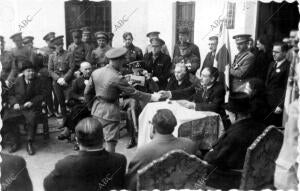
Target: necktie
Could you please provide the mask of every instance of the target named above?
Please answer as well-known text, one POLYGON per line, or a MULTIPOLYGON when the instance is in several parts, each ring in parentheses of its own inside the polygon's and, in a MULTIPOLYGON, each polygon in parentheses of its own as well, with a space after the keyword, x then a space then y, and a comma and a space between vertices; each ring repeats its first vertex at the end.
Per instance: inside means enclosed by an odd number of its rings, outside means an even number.
POLYGON ((204 98, 207 92, 207 88, 205 87, 203 87, 202 99, 203 98, 204 98))

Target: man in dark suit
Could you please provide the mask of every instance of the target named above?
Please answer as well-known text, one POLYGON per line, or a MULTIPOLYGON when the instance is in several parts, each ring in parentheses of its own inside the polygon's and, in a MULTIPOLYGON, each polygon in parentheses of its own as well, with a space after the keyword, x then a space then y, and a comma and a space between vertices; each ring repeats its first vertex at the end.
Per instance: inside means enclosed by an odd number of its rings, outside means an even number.
POLYGON ((10 191, 32 191, 33 189, 32 183, 28 173, 28 171, 26 167, 26 162, 22 157, 15 155, 13 155, 5 154, 1 152, 0 155, 2 160, 1 165, 1 190, 10 191))
POLYGON ((105 190, 117 189, 118 190, 124 188, 124 177, 126 169, 126 158, 124 155, 116 153, 108 153, 103 147, 103 127, 97 119, 91 118, 85 118, 78 123, 75 129, 76 136, 80 149, 79 154, 68 156, 56 163, 55 168, 44 180, 44 185, 45 191, 60 191, 65 190, 80 191, 84 190, 88 191, 105 190))
POLYGON ((171 58, 165 54, 161 52, 161 48, 164 43, 164 41, 158 38, 153 38, 150 40, 153 49, 152 52, 150 52, 144 55, 144 60, 145 64, 144 68, 150 73, 151 73, 153 79, 158 85, 160 90, 165 89, 166 86, 168 82, 168 78, 170 77, 172 64, 171 62, 171 58))
MULTIPOLYGON (((12 97, 10 99, 10 104, 13 108, 12 110, 7 112, 7 115, 4 115, 3 120, 9 119, 13 117, 20 116, 24 117, 27 129, 27 151, 29 155, 34 155, 34 149, 32 145, 34 139, 36 127, 36 118, 41 112, 41 103, 46 95, 45 90, 42 85, 39 81, 39 79, 35 77, 35 72, 34 67, 30 61, 25 61, 21 64, 23 65, 22 72, 23 75, 18 77, 15 84, 13 88, 13 92, 11 93, 12 97)), ((14 151, 16 151, 20 143, 16 142, 14 151)), ((21 138, 16 138, 17 141, 21 138)), ((12 128, 18 128, 16 126, 12 128)), ((18 134, 14 135, 18 137, 18 134)))
POLYGON ((209 45, 208 43, 210 51, 206 56, 203 63, 202 67, 202 71, 205 67, 213 67, 216 54, 217 47, 218 43, 218 37, 216 36, 213 36, 209 37, 209 45))
MULTIPOLYGON (((242 169, 243 167, 247 149, 259 135, 264 131, 265 125, 261 123, 257 122, 251 117, 250 111, 250 99, 246 93, 235 92, 230 94, 229 101, 225 106, 227 112, 232 123, 232 124, 228 129, 217 142, 209 152, 205 155, 204 160, 215 167, 216 172, 220 170, 237 169, 242 169)), ((219 185, 218 189, 227 189, 221 186, 225 185, 231 188, 238 188, 239 177, 236 181, 234 178, 233 182, 225 182, 221 179, 217 182, 219 185)), ((210 180, 216 180, 217 173, 212 172, 208 178, 208 186, 210 182, 210 180)))
POLYGON ((273 54, 274 62, 270 64, 267 74, 266 80, 265 82, 266 88, 267 100, 269 107, 271 113, 267 119, 267 124, 272 124, 276 126, 282 126, 282 122, 283 108, 285 97, 285 92, 289 73, 290 63, 286 58, 286 53, 287 55, 288 48, 287 44, 281 43, 275 43, 273 46, 273 54))
POLYGON ((190 154, 196 154, 196 149, 197 151, 196 145, 192 140, 182 137, 178 138, 173 136, 172 134, 176 125, 177 125, 177 121, 174 115, 171 110, 165 109, 159 109, 153 117, 152 121, 154 132, 154 137, 151 142, 140 147, 136 152, 128 167, 128 171, 126 177, 127 189, 134 190, 136 189, 136 179, 137 171, 145 166, 154 160, 157 159, 171 150, 180 149, 190 154))

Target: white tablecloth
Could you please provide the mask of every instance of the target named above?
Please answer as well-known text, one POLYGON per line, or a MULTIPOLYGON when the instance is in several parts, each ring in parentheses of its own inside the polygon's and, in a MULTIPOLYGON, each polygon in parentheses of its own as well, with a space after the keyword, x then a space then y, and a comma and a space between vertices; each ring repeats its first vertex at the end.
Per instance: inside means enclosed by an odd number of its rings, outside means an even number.
MULTIPOLYGON (((185 108, 180 105, 175 101, 171 101, 171 103, 170 104, 166 101, 162 102, 158 102, 148 103, 145 107, 141 113, 139 117, 139 124, 138 143, 138 147, 139 147, 151 141, 152 127, 151 121, 157 110, 162 109, 170 109, 174 114, 177 120, 177 125, 173 133, 174 136, 178 137, 178 128, 183 124, 187 122, 189 122, 201 119, 205 120, 210 116, 214 116, 214 118, 218 120, 214 126, 217 126, 215 127, 208 127, 210 128, 214 128, 218 131, 217 136, 220 137, 224 130, 222 121, 218 114, 213 112, 209 112, 197 111, 185 108), (215 117, 218 116, 217 118, 215 117)), ((212 143, 209 143, 210 147, 212 146, 212 143)), ((200 127, 198 128, 202 128, 204 127, 200 127)))

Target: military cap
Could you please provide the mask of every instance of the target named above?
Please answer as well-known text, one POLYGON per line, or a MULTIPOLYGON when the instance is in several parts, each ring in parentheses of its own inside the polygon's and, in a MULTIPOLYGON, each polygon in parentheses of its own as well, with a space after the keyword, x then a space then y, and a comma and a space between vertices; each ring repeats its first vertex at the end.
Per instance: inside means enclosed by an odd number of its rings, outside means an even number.
POLYGON ((127 36, 131 36, 132 39, 133 37, 133 36, 131 32, 126 32, 123 34, 123 38, 124 40, 127 36))
POLYGON ((55 45, 58 45, 63 44, 63 37, 65 36, 61 35, 59 36, 58 36, 50 40, 50 44, 51 43, 55 45))
POLYGON ((22 38, 22 32, 18 32, 20 33, 17 33, 11 36, 10 39, 14 40, 13 41, 17 38, 22 38))
POLYGON ((120 47, 122 48, 113 48, 109 50, 105 53, 105 56, 110 59, 115 59, 119 58, 123 56, 127 53, 128 49, 124 47, 120 47))
POLYGON ((213 36, 209 37, 209 40, 214 40, 218 41, 218 36, 213 36))
POLYGON ((54 38, 55 38, 55 32, 50 32, 44 36, 43 39, 43 40, 48 41, 49 41, 54 38))
POLYGON ((156 36, 160 34, 161 33, 157 31, 153 31, 148 33, 147 34, 146 36, 150 38, 151 38, 151 36, 155 35, 156 36))
POLYGON ((23 43, 26 44, 31 42, 35 39, 34 38, 33 36, 27 36, 23 38, 23 43))
POLYGON ((4 41, 4 37, 0 35, 0 41, 3 42, 4 41))
POLYGON ((81 38, 81 30, 79 29, 73 29, 69 31, 72 33, 72 37, 75 38, 73 37, 77 38, 75 37, 80 38, 81 38))
POLYGON ((83 27, 80 29, 82 32, 82 34, 90 34, 91 32, 90 27, 85 26, 87 27, 83 27))
POLYGON ((107 38, 109 38, 107 33, 103 31, 99 31, 95 33, 95 34, 96 39, 102 39, 100 38, 107 40, 109 39, 107 38))
POLYGON ((139 69, 143 69, 142 64, 143 63, 145 62, 142 60, 140 60, 138 61, 131 62, 128 64, 132 66, 132 68, 139 69))
POLYGON ((178 33, 185 34, 189 34, 189 29, 186 27, 183 27, 179 28, 179 29, 178 33))
POLYGON ((165 43, 162 39, 158 38, 152 38, 150 41, 151 45, 154 46, 161 46, 165 44, 165 43))
POLYGON ((250 40, 251 35, 247 34, 241 34, 233 36, 233 39, 237 40, 236 41, 236 43, 240 43, 247 42, 250 40))
POLYGON ((36 69, 35 68, 31 61, 27 60, 23 60, 25 61, 22 61, 21 71, 23 71, 30 68, 32 69, 36 69))

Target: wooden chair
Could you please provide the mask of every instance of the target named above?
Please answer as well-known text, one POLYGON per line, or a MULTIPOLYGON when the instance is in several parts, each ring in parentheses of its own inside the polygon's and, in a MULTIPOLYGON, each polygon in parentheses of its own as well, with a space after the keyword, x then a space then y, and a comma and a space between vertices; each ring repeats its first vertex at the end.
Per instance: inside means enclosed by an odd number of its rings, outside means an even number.
POLYGON ((207 173, 206 168, 207 170, 206 162, 200 159, 194 155, 190 155, 182 150, 174 150, 167 153, 158 159, 153 161, 142 169, 138 170, 137 177, 137 190, 149 190, 158 189, 162 190, 175 189, 201 189, 205 188, 205 180, 207 173))
POLYGON ((219 169, 215 170, 212 175, 208 177, 207 185, 211 187, 223 189, 229 189, 238 188, 242 190, 260 190, 265 188, 269 188, 274 189, 273 184, 275 168, 275 162, 279 154, 283 141, 283 133, 279 129, 274 126, 268 126, 263 132, 262 134, 258 136, 252 144, 248 147, 243 168, 242 170, 231 170, 223 171, 219 169))

